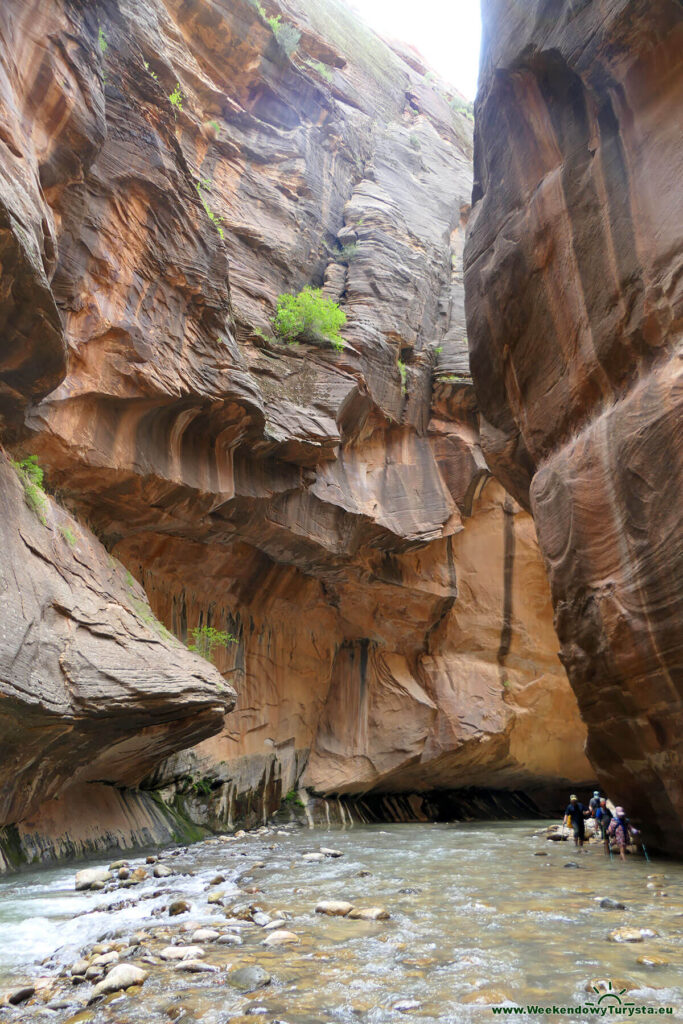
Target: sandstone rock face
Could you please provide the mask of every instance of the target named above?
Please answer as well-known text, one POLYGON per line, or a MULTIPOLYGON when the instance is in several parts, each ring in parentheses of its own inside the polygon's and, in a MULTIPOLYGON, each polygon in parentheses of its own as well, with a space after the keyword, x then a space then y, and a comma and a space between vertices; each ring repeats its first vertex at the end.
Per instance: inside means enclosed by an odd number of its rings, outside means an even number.
POLYGON ((465 254, 467 314, 472 369, 483 422, 482 446, 490 467, 520 503, 532 510, 550 579, 562 656, 589 731, 588 752, 608 793, 648 826, 649 838, 673 852, 683 853, 683 538, 679 505, 683 481, 680 323, 682 313, 680 143, 678 113, 683 95, 680 57, 683 29, 680 4, 670 1, 573 5, 536 0, 522 6, 506 0, 485 0, 485 40, 475 138, 474 206, 465 254))
POLYGON ((155 620, 142 591, 125 569, 80 525, 55 504, 47 500, 41 517, 28 507, 20 477, 3 458, 0 468, 0 728, 2 739, 0 774, 0 823, 17 822, 30 816, 40 804, 76 783, 103 780, 122 786, 136 784, 162 757, 218 731, 235 695, 211 664, 190 653, 155 620))
MULTIPOLYGON (((97 15, 88 5, 12 3, 0 23, 9 95, 3 130, 13 147, 7 166, 53 233, 32 288, 47 280, 69 366, 63 382, 44 382, 29 349, 6 433, 18 453, 36 452, 51 486, 141 583, 159 620, 183 641, 194 627, 208 625, 234 634, 238 643, 216 651, 216 666, 238 691, 238 704, 223 733, 155 768, 144 783, 201 804, 193 779, 204 777, 214 788, 207 820, 218 825, 265 815, 299 779, 320 792, 489 785, 518 788, 591 779, 578 711, 555 651, 547 586, 529 517, 487 474, 467 360, 461 256, 471 190, 471 125, 448 90, 367 30, 339 2, 290 0, 277 8, 301 36, 290 56, 252 3, 160 0, 112 3, 97 15), (347 313, 343 352, 323 344, 287 345, 273 337, 270 322, 279 293, 320 285, 347 313)), ((138 777, 140 753, 121 749, 120 778, 138 777)), ((19 317, 17 295, 3 294, 8 319, 19 317)), ((197 739, 175 726, 175 751, 197 739)))

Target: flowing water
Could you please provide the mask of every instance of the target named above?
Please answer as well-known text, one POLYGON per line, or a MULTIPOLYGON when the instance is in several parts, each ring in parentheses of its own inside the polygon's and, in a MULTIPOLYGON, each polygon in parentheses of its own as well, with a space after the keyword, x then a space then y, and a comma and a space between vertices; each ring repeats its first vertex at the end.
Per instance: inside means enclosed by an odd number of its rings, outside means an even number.
MULTIPOLYGON (((632 857, 625 864, 605 857, 599 844, 578 855, 570 843, 551 843, 533 834, 539 823, 482 823, 444 825, 410 824, 360 826, 347 830, 275 830, 226 843, 214 840, 164 854, 164 861, 181 874, 113 892, 74 892, 74 866, 25 873, 0 882, 0 988, 42 975, 56 974, 102 937, 125 939, 142 928, 153 938, 142 949, 156 960, 143 987, 87 1008, 90 984, 72 987, 65 977, 60 990, 73 1005, 53 1012, 38 1003, 0 1012, 0 1020, 149 1024, 174 1020, 219 1024, 257 1020, 295 1024, 380 1024, 413 1018, 423 1024, 492 1020, 492 1005, 524 1007, 517 1020, 585 1020, 587 1011, 558 1015, 526 1011, 527 1005, 575 1007, 598 1004, 601 993, 591 989, 593 979, 610 980, 622 1004, 649 1009, 666 1020, 683 1021, 683 864, 632 857), (204 944, 205 962, 221 968, 216 974, 184 974, 158 961, 158 950, 170 940, 190 942, 186 922, 240 930, 242 946, 204 944), (301 938, 299 946, 263 947, 264 929, 226 916, 232 908, 255 904, 301 938), (319 899, 346 899, 361 907, 381 905, 391 913, 390 920, 373 922, 321 916, 313 911, 319 899), (273 978, 269 986, 245 995, 225 983, 230 970, 259 963, 273 978), (657 934, 636 943, 609 941, 609 932, 624 926, 650 929, 657 934), (344 856, 319 862, 304 861, 301 856, 322 846, 334 846, 344 856), (192 902, 191 913, 169 919, 164 907, 179 896, 192 902), (626 910, 603 910, 598 903, 605 895, 624 902, 626 910), (208 893, 223 890, 225 908, 207 904, 208 893), (217 871, 227 878, 220 886, 208 887, 217 871), (662 962, 652 967, 637 961, 645 955, 662 962), (251 885, 261 891, 244 894, 251 885)), ((617 1005, 616 995, 600 1005, 617 1005)))

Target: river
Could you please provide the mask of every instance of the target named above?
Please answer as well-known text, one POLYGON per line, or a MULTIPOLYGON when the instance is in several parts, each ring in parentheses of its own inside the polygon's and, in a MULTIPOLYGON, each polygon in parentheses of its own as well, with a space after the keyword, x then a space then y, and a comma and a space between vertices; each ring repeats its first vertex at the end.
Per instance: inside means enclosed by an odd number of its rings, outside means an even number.
MULTIPOLYGON (((294 1024, 379 1024, 411 1019, 427 1024, 492 1020, 492 1005, 519 1005, 518 1020, 585 1020, 587 1015, 527 1012, 527 1005, 574 1007, 597 1004, 602 992, 591 991, 591 979, 614 982, 610 1003, 652 1008, 664 1020, 683 1020, 683 864, 632 857, 624 864, 606 857, 598 844, 577 855, 570 843, 551 843, 536 835, 539 822, 511 823, 375 825, 341 830, 274 829, 229 842, 210 841, 163 853, 163 862, 179 873, 113 892, 74 892, 75 865, 29 871, 0 882, 0 990, 37 976, 54 976, 100 939, 119 939, 121 948, 140 929, 149 935, 132 948, 149 976, 143 987, 88 1007, 89 983, 73 986, 66 977, 49 997, 71 1004, 53 1011, 37 1001, 0 1012, 0 1021, 65 1021, 113 1024, 264 1022, 294 1024), (219 968, 215 973, 187 974, 159 961, 158 950, 170 941, 191 941, 187 922, 239 932, 241 946, 203 943, 204 962, 219 968), (285 927, 301 940, 296 946, 263 947, 266 931, 257 924, 227 917, 232 909, 253 904, 274 919, 285 915, 285 927), (361 908, 380 905, 390 911, 390 920, 366 921, 316 915, 316 903, 320 900, 348 900, 361 908), (273 979, 266 987, 244 994, 225 983, 230 971, 247 964, 260 964, 273 979), (609 932, 622 927, 645 928, 657 933, 636 943, 609 941, 609 932), (311 862, 302 857, 322 846, 332 846, 344 856, 311 862), (170 919, 164 908, 177 897, 192 903, 190 912, 170 919), (604 896, 624 902, 625 910, 604 909, 598 904, 604 896), (223 906, 206 904, 209 894, 221 891, 223 906), (218 886, 209 884, 218 871, 227 879, 218 886), (651 966, 638 961, 644 956, 661 962, 651 966)), ((144 864, 144 856, 130 857, 131 866, 144 864)))

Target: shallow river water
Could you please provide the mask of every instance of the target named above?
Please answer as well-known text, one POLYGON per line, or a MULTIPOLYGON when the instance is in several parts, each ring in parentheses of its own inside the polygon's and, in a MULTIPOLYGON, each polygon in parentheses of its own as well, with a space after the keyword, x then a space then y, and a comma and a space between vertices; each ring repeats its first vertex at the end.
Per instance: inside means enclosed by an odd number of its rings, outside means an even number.
MULTIPOLYGON (((605 857, 599 844, 577 855, 571 843, 551 843, 535 835, 539 822, 437 825, 419 824, 361 826, 346 830, 276 829, 224 843, 213 840, 163 854, 163 862, 180 874, 112 892, 74 892, 75 866, 29 872, 0 882, 0 991, 30 978, 55 976, 100 939, 127 939, 143 929, 147 934, 130 960, 150 971, 144 986, 89 1007, 90 983, 73 986, 65 976, 55 996, 71 1004, 53 1011, 36 1002, 0 1012, 0 1021, 65 1021, 121 1024, 262 1022, 296 1024, 376 1024, 413 1019, 423 1024, 493 1020, 492 1006, 521 1006, 516 1020, 585 1020, 591 1011, 541 1014, 526 1005, 566 1007, 617 1006, 620 999, 624 1016, 646 1013, 683 1022, 683 864, 632 856, 625 865, 605 857), (158 960, 159 949, 171 942, 190 942, 191 926, 208 924, 240 933, 242 946, 203 944, 204 962, 219 967, 216 973, 186 974, 158 960), (297 946, 263 947, 268 932, 258 925, 229 916, 232 910, 255 905, 301 939, 297 946), (389 921, 362 921, 316 915, 316 902, 343 898, 362 908, 380 905, 390 911, 389 921), (226 983, 231 970, 256 963, 271 975, 271 984, 252 993, 239 992, 226 983), (657 933, 639 942, 611 942, 608 933, 623 926, 648 929, 657 933), (311 862, 302 858, 322 846, 334 847, 343 857, 311 862), (192 903, 190 912, 169 919, 165 907, 179 897, 192 903), (614 995, 600 1003, 592 981, 612 981, 614 995), (607 895, 624 903, 626 910, 601 909, 598 902, 607 895), (207 904, 209 894, 223 891, 223 906, 207 904), (218 872, 227 878, 220 886, 208 886, 218 872), (653 966, 638 961, 642 956, 661 961, 653 966)), ((144 857, 130 857, 131 867, 144 863, 144 857)))

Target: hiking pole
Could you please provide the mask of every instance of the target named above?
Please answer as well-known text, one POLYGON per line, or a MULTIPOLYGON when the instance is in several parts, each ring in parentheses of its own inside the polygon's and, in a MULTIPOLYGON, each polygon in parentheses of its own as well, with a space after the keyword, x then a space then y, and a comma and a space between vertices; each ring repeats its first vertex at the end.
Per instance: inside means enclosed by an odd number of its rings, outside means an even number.
POLYGON ((646 859, 647 863, 650 863, 650 859, 647 852, 645 844, 644 844, 641 839, 641 845, 644 855, 646 859))

